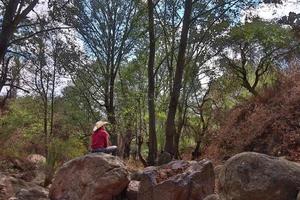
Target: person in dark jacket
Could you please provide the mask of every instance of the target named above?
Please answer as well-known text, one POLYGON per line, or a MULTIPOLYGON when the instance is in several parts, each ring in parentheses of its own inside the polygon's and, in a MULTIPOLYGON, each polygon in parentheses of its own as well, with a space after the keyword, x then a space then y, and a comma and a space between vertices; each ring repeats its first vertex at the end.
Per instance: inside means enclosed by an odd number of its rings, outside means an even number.
POLYGON ((93 129, 93 133, 91 137, 92 138, 91 147, 91 151, 92 153, 101 152, 116 155, 117 149, 117 147, 115 146, 111 146, 110 140, 109 139, 109 135, 107 131, 105 129, 105 125, 109 123, 108 122, 102 121, 98 121, 95 125, 93 129))

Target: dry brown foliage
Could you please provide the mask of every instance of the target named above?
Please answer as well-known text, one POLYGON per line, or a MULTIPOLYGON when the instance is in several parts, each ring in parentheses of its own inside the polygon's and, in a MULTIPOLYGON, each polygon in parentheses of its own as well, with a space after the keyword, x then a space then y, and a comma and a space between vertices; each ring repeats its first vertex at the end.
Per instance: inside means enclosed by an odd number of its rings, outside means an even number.
POLYGON ((300 161, 300 71, 287 74, 281 76, 275 85, 262 91, 260 97, 255 97, 231 110, 226 118, 223 122, 219 131, 215 133, 210 143, 205 150, 204 156, 216 161, 222 161, 237 153, 245 151, 253 151, 275 156, 283 156, 290 160, 296 161, 300 161))

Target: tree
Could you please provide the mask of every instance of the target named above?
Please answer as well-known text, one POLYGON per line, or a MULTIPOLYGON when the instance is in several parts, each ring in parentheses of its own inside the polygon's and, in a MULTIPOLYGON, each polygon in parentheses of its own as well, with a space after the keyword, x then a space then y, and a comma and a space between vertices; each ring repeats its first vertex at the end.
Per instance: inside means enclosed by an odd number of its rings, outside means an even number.
POLYGON ((169 153, 173 155, 174 153, 174 135, 176 132, 175 121, 175 117, 178 104, 178 99, 179 99, 182 81, 183 73, 184 73, 186 46, 187 48, 188 35, 191 17, 193 1, 191 0, 186 0, 185 3, 183 22, 179 48, 176 68, 175 72, 175 76, 173 84, 173 87, 170 96, 171 96, 169 105, 168 109, 168 113, 166 123, 166 139, 165 146, 164 150, 169 153))
POLYGON ((52 149, 56 146, 54 144, 58 136, 57 132, 55 130, 55 110, 56 106, 55 103, 59 85, 64 74, 65 60, 61 55, 67 55, 63 53, 67 48, 62 39, 63 38, 62 34, 56 33, 45 32, 41 35, 30 38, 30 44, 27 50, 31 55, 24 70, 27 77, 23 80, 24 84, 28 88, 37 96, 41 103, 41 107, 43 126, 44 154, 46 158, 46 175, 44 185, 46 186, 50 184, 52 180, 56 165, 57 159, 55 155, 57 153, 52 149))
POLYGON ((23 26, 24 26, 23 22, 26 20, 27 16, 34 8, 37 4, 39 0, 34 0, 26 2, 19 0, 7 0, 1 2, 1 13, 3 17, 1 26, 0 37, 0 62, 1 66, 0 71, 0 93, 5 85, 6 86, 14 87, 14 85, 10 83, 11 79, 10 74, 10 66, 9 64, 12 57, 10 55, 7 59, 5 56, 7 54, 9 46, 10 46, 16 41, 13 41, 15 32, 23 26))
POLYGON ((283 59, 285 55, 295 50, 297 43, 293 42, 292 35, 289 29, 283 28, 275 24, 269 22, 265 22, 256 19, 255 21, 235 27, 231 31, 227 43, 228 44, 226 49, 222 56, 225 66, 239 79, 242 86, 255 96, 258 95, 257 87, 263 76, 271 70, 273 66, 274 66, 283 59))
POLYGON ((154 9, 155 5, 153 1, 152 0, 148 0, 147 2, 148 8, 148 21, 149 43, 149 48, 148 69, 148 101, 149 123, 149 141, 148 164, 150 165, 154 165, 157 155, 157 141, 156 134, 155 113, 155 76, 154 72, 155 58, 155 38, 154 9))
MULTIPOLYGON (((65 7, 65 10, 61 11, 66 17, 62 18, 62 22, 71 26, 79 33, 88 51, 87 54, 93 56, 93 64, 87 64, 84 68, 86 75, 84 81, 92 82, 94 83, 91 88, 86 88, 89 93, 94 96, 97 96, 96 100, 98 105, 105 108, 108 120, 112 125, 116 125, 115 104, 115 84, 119 70, 123 62, 130 56, 134 49, 133 34, 135 30, 135 22, 137 15, 137 6, 135 1, 124 1, 120 0, 114 1, 106 1, 96 0, 98 1, 86 0, 82 1, 77 0, 65 7)), ((79 71, 81 70, 79 66, 79 71)))
MULTIPOLYGON (((189 25, 187 27, 187 33, 190 32, 187 38, 185 49, 188 49, 183 57, 187 57, 188 62, 181 61, 182 55, 181 53, 182 49, 182 39, 180 41, 177 60, 177 64, 171 92, 166 127, 166 141, 165 150, 172 154, 176 151, 173 140, 174 136, 178 137, 179 134, 176 129, 174 120, 176 117, 176 110, 178 106, 178 101, 180 98, 180 93, 182 89, 182 78, 186 70, 188 65, 192 65, 194 75, 199 76, 204 70, 204 64, 219 54, 222 48, 220 44, 222 41, 220 35, 224 34, 226 30, 239 14, 242 9, 248 6, 252 6, 252 1, 239 1, 230 0, 226 1, 220 1, 216 2, 206 1, 193 1, 192 3, 193 11, 190 17, 189 25)), ((184 23, 182 23, 181 39, 184 34, 184 23)), ((184 99, 190 99, 188 98, 181 98, 184 99)), ((191 88, 191 85, 187 86, 191 88)), ((181 129, 180 126, 177 127, 181 129)))
MULTIPOLYGON (((197 135, 196 138, 197 138, 196 142, 196 146, 193 152, 192 153, 192 158, 193 160, 199 158, 200 154, 200 147, 203 137, 206 133, 208 129, 211 116, 206 114, 205 106, 210 99, 209 100, 209 95, 211 88, 211 82, 209 82, 207 86, 207 88, 201 100, 199 100, 197 94, 195 94, 195 98, 197 103, 197 106, 195 110, 194 110, 196 114, 198 114, 200 117, 200 122, 199 124, 200 126, 198 131, 196 131, 197 135)), ((212 113, 212 111, 207 111, 210 113, 212 113)))

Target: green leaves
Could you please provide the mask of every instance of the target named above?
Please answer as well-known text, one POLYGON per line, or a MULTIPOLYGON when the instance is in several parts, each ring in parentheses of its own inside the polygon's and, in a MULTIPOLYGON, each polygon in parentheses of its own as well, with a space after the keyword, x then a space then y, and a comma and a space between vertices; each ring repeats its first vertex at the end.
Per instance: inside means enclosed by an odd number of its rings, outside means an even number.
POLYGON ((230 42, 239 43, 250 43, 248 44, 258 43, 264 47, 264 48, 285 47, 293 40, 291 30, 288 28, 281 27, 280 25, 271 22, 267 22, 257 19, 252 22, 246 22, 245 24, 237 26, 233 28, 232 29, 229 34, 230 40, 230 42))

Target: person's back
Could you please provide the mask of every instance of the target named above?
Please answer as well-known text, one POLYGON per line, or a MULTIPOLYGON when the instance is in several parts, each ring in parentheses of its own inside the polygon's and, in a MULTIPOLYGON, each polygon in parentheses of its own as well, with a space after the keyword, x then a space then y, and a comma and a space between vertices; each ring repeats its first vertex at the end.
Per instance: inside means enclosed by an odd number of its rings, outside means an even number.
POLYGON ((102 148, 106 148, 108 145, 108 134, 105 130, 104 127, 101 127, 92 134, 92 140, 91 149, 93 150, 102 148))
POLYGON ((116 146, 110 146, 109 137, 109 135, 103 126, 108 123, 106 122, 100 121, 98 122, 97 122, 93 130, 91 145, 91 152, 93 153, 100 152, 107 153, 111 153, 114 155, 116 154, 117 148, 116 146))

